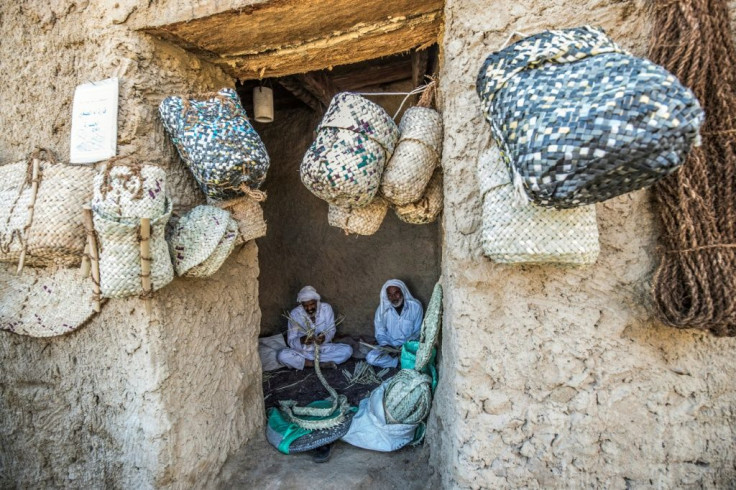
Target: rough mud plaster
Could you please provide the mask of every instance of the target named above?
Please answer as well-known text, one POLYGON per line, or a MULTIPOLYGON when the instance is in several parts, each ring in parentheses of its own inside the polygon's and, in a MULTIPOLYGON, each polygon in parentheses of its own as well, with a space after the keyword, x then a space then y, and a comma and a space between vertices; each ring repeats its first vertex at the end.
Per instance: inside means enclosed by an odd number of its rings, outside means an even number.
POLYGON ((440 382, 428 430, 433 466, 440 468, 443 485, 448 488, 631 487, 727 487, 735 480, 736 368, 733 363, 736 339, 717 339, 701 333, 678 331, 655 324, 648 295, 655 259, 657 228, 648 191, 641 191, 597 205, 602 253, 596 265, 585 270, 546 266, 498 266, 481 256, 480 237, 481 204, 475 174, 476 158, 489 133, 474 90, 475 77, 486 55, 500 47, 512 30, 533 33, 546 28, 571 27, 589 23, 602 25, 613 38, 640 56, 646 52, 648 27, 644 1, 449 0, 445 5, 446 23, 441 88, 445 127, 444 157, 445 185, 444 243, 442 265, 445 292, 445 309, 440 382))
MULTIPOLYGON (((373 335, 373 316, 378 303, 380 288, 387 279, 396 277, 405 281, 425 307, 439 274, 439 239, 437 223, 426 225, 411 225, 401 222, 390 209, 378 232, 371 236, 345 235, 341 229, 329 226, 327 220, 328 204, 313 195, 301 182, 298 171, 303 155, 313 140, 313 132, 320 118, 307 109, 278 113, 275 123, 257 126, 268 149, 272 162, 264 187, 269 194, 263 210, 269 227, 267 236, 258 240, 260 265, 262 272, 260 280, 260 302, 263 316, 261 335, 273 334, 286 329, 286 320, 280 316, 284 310, 294 306, 297 292, 306 284, 312 284, 345 320, 337 332, 358 335, 373 335)), ((401 98, 390 101, 379 101, 393 115, 401 98)))
MULTIPOLYGON (((0 331, 0 469, 0 487, 152 488, 213 486, 224 459, 263 427, 263 411, 259 364, 254 348, 260 322, 257 294, 257 247, 252 242, 233 254, 213 278, 198 281, 178 279, 157 294, 151 318, 146 316, 138 299, 110 301, 86 327, 69 335, 48 340, 27 338, 0 331)), ((71 103, 76 84, 117 75, 120 79, 119 153, 130 153, 166 167, 170 192, 178 211, 186 210, 204 199, 165 136, 157 114, 158 103, 168 94, 211 90, 234 83, 218 69, 182 51, 129 30, 125 22, 141 3, 130 0, 115 2, 70 1, 54 3, 40 1, 6 2, 0 6, 0 55, 5 73, 0 93, 0 162, 19 160, 36 145, 49 147, 68 159, 71 103)))

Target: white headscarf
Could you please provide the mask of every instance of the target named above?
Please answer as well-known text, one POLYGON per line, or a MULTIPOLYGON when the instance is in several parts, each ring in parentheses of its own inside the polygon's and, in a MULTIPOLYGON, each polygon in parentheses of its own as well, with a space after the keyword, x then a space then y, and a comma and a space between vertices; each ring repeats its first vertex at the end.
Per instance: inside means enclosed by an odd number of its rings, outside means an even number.
POLYGON ((380 294, 380 311, 381 321, 385 321, 385 315, 389 308, 394 308, 389 299, 387 293, 387 288, 391 286, 397 287, 401 290, 403 297, 404 305, 411 301, 416 301, 403 281, 396 279, 390 279, 382 287, 380 294))
POLYGON ((302 288, 299 292, 297 298, 297 303, 302 303, 313 300, 318 301, 322 300, 320 295, 319 295, 314 287, 308 285, 302 288))

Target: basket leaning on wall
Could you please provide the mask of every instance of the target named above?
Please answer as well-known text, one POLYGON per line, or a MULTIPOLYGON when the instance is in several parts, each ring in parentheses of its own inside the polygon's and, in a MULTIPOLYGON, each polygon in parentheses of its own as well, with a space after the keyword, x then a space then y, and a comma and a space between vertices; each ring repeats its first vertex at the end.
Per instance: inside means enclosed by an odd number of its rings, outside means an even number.
POLYGON ((300 174, 302 182, 313 194, 333 205, 341 207, 361 207, 370 203, 379 189, 382 172, 396 145, 399 135, 398 129, 392 118, 378 105, 356 94, 348 93, 339 93, 333 98, 327 111, 318 128, 317 137, 306 153, 300 166, 300 174))
POLYGON ((92 183, 95 173, 94 168, 57 163, 52 153, 47 150, 36 150, 27 160, 0 166, 0 262, 18 262, 25 246, 26 252, 25 263, 34 266, 57 265, 67 267, 78 265, 83 257, 86 240, 82 216, 82 207, 92 198, 92 183), (34 160, 38 161, 37 193, 33 195, 32 169, 34 160))

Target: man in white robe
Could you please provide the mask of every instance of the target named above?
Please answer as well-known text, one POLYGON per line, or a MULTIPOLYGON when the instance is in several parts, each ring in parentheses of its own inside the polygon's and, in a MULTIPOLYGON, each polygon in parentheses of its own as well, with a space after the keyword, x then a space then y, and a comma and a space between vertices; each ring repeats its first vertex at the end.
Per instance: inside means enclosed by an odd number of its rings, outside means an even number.
MULTIPOLYGON (((423 309, 421 303, 413 297, 404 282, 394 279, 386 282, 381 289, 380 298, 380 304, 375 313, 374 322, 375 337, 378 345, 399 348, 407 341, 419 339, 423 317, 423 309)), ((366 361, 370 364, 382 368, 398 366, 398 357, 379 349, 373 349, 366 355, 366 361)))
POLYGON ((333 308, 328 304, 320 301, 321 297, 312 286, 305 286, 299 293, 297 299, 299 305, 290 312, 288 325, 287 342, 290 347, 279 352, 277 357, 280 363, 292 368, 301 370, 305 367, 313 367, 315 344, 320 344, 320 365, 328 363, 341 364, 352 356, 352 347, 348 345, 339 343, 330 343, 336 332, 333 308), (308 330, 313 330, 312 334, 308 336, 308 330))

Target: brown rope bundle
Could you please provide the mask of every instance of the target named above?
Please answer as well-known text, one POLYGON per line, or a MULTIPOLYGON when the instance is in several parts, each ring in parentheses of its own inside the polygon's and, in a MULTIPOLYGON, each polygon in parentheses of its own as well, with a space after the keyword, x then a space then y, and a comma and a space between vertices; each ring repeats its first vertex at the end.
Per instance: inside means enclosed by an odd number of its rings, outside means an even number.
POLYGON ((693 150, 685 164, 675 173, 660 181, 654 188, 663 227, 662 243, 666 251, 654 276, 653 294, 660 320, 672 327, 706 329, 719 336, 736 336, 736 57, 729 20, 726 0, 655 0, 652 5, 653 26, 649 57, 669 70, 694 92, 705 110, 706 118, 702 131, 703 145, 693 150))

